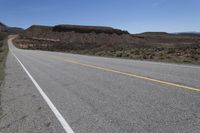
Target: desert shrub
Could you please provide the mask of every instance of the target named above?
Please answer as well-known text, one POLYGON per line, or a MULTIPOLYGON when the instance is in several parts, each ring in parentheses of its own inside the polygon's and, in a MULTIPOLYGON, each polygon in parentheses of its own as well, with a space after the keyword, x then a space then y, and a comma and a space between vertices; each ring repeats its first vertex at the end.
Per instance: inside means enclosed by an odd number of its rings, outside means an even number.
POLYGON ((188 63, 190 63, 192 61, 188 59, 183 59, 183 62, 188 63))
POLYGON ((139 50, 135 50, 134 53, 135 55, 139 55, 140 53, 140 51, 139 50))
POLYGON ((153 59, 154 55, 152 53, 150 56, 149 54, 149 59, 153 59))
POLYGON ((0 41, 1 41, 7 37, 8 33, 1 32, 0 35, 0 41))
POLYGON ((142 59, 147 59, 147 56, 144 54, 142 57, 142 59))
POLYGON ((122 57, 122 51, 117 51, 115 54, 116 57, 122 57))
POLYGON ((200 58, 198 56, 193 54, 192 56, 191 54, 191 58, 196 61, 200 58))
POLYGON ((167 54, 170 54, 175 53, 175 49, 173 48, 168 48, 167 50, 167 54))
POLYGON ((164 53, 159 53, 160 58, 161 57, 164 57, 164 53))
POLYGON ((130 55, 131 54, 127 51, 123 51, 122 56, 123 57, 129 57, 130 55))
POLYGON ((0 47, 4 46, 3 45, 3 42, 1 40, 0 42, 0 47))
POLYGON ((167 59, 171 59, 172 57, 167 55, 166 58, 167 59))

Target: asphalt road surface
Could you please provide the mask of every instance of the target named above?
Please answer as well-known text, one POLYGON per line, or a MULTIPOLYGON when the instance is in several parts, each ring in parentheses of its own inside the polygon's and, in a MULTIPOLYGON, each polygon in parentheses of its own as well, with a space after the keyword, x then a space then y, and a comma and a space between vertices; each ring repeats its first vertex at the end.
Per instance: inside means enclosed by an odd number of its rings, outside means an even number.
MULTIPOLYGON (((26 104, 22 104, 20 108, 25 108, 29 111, 29 107, 23 107, 29 105, 38 107, 38 102, 43 110, 40 114, 31 114, 30 118, 23 118, 30 123, 24 127, 30 132, 51 132, 97 133, 200 133, 200 67, 188 65, 181 65, 143 61, 97 57, 63 53, 57 52, 52 52, 33 50, 23 50, 15 48, 9 39, 10 51, 8 56, 7 67, 13 72, 8 75, 11 80, 17 71, 21 86, 29 84, 30 94, 34 93, 37 97, 37 102, 29 97, 25 97, 21 102, 26 102, 26 104), (44 99, 38 89, 30 79, 30 75, 39 86, 43 91, 55 108, 53 109, 48 103, 48 99, 44 99), (16 58, 18 58, 30 74, 29 78, 20 64, 16 58), (63 119, 61 120, 54 110, 58 111, 63 119), (47 118, 50 124, 45 124, 47 118), (25 80, 19 78, 26 76, 25 80), (35 120, 35 116, 38 121, 30 122, 35 120)), ((15 125, 12 129, 19 128, 23 125, 15 125)), ((10 86, 19 80, 15 78, 15 82, 9 82, 10 86)), ((18 87, 18 92, 20 91, 21 87, 18 87)), ((21 90, 26 91, 25 87, 21 90)))

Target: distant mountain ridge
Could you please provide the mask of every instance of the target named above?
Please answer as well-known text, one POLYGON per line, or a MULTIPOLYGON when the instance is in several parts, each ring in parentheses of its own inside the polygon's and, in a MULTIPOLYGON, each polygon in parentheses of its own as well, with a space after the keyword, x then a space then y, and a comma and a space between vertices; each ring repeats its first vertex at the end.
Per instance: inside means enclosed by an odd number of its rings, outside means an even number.
POLYGON ((0 23, 0 32, 2 32, 6 31, 7 27, 6 25, 1 22, 0 23))
POLYGON ((170 35, 170 33, 164 32, 142 32, 144 33, 139 33, 138 35, 151 36, 161 36, 170 35))
POLYGON ((1 22, 0 21, 0 26, 7 27, 6 25, 1 22))
POLYGON ((182 32, 180 33, 175 33, 178 35, 190 36, 193 37, 191 36, 196 37, 200 37, 200 32, 182 32))
POLYGON ((65 24, 61 25, 49 26, 33 25, 24 31, 41 32, 49 32, 47 31, 56 32, 68 32, 85 33, 94 33, 98 34, 102 33, 107 34, 115 34, 120 35, 125 34, 129 34, 128 31, 120 30, 121 29, 116 29, 111 27, 99 26, 91 26, 75 25, 68 25, 65 24))
POLYGON ((5 32, 14 33, 12 34, 17 33, 18 33, 22 31, 23 31, 23 29, 18 27, 10 27, 1 22, 0 23, 0 32, 5 32))

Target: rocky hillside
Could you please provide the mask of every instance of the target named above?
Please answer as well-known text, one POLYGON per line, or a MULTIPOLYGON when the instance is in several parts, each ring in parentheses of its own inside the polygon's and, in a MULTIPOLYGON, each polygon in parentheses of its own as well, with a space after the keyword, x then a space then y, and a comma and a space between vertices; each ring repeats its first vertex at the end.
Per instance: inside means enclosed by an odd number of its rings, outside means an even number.
POLYGON ((105 27, 97 26, 98 27, 90 26, 61 25, 53 26, 40 26, 34 25, 29 28, 20 34, 19 38, 15 40, 17 46, 21 48, 30 49, 36 49, 56 51, 60 51, 76 53, 85 54, 104 56, 109 56, 129 58, 136 59, 157 60, 161 61, 184 62, 198 64, 200 64, 200 37, 186 34, 171 34, 163 32, 148 32, 140 34, 130 34, 126 31, 109 27, 105 27))
POLYGON ((38 26, 34 25, 27 29, 22 36, 24 37, 31 38, 33 37, 51 39, 60 40, 60 42, 67 44, 72 44, 76 43, 83 44, 113 44, 127 42, 125 41, 129 39, 127 38, 132 38, 128 32, 117 29, 116 29, 109 27, 104 27, 96 26, 98 27, 92 26, 84 26, 64 25, 58 25, 53 27, 45 26, 38 26))
POLYGON ((126 34, 130 34, 126 31, 124 31, 119 29, 115 29, 111 27, 95 26, 88 26, 72 25, 56 25, 58 26, 54 26, 53 29, 54 32, 70 32, 85 33, 94 33, 98 34, 102 33, 109 34, 115 34, 119 35, 126 34))
POLYGON ((45 39, 50 40, 48 39, 58 40, 63 44, 73 45, 77 44, 90 45, 96 47, 96 45, 104 45, 108 46, 111 45, 123 47, 129 45, 131 45, 135 47, 156 47, 154 46, 161 47, 199 47, 200 43, 200 38, 191 36, 175 34, 170 34, 163 32, 148 32, 140 34, 130 34, 126 31, 121 30, 112 28, 110 27, 90 26, 86 26, 64 25, 60 25, 49 27, 51 26, 39 26, 36 25, 32 26, 26 30, 21 35, 21 37, 28 38, 32 38, 45 39))

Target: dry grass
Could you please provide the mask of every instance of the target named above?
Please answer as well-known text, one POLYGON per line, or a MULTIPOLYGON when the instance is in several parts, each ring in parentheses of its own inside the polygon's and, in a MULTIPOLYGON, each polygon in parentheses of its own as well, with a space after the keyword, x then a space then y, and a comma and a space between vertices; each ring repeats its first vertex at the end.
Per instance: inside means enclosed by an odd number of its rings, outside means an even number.
POLYGON ((15 43, 18 47, 26 49, 36 49, 54 51, 60 51, 65 52, 82 54, 99 56, 114 57, 121 58, 125 58, 141 60, 146 60, 155 61, 180 63, 195 64, 200 64, 200 47, 148 47, 144 46, 140 47, 133 45, 112 45, 84 44, 72 44, 70 45, 62 43, 56 42, 47 41, 43 41, 31 39, 18 39, 14 41, 16 42, 15 43))

